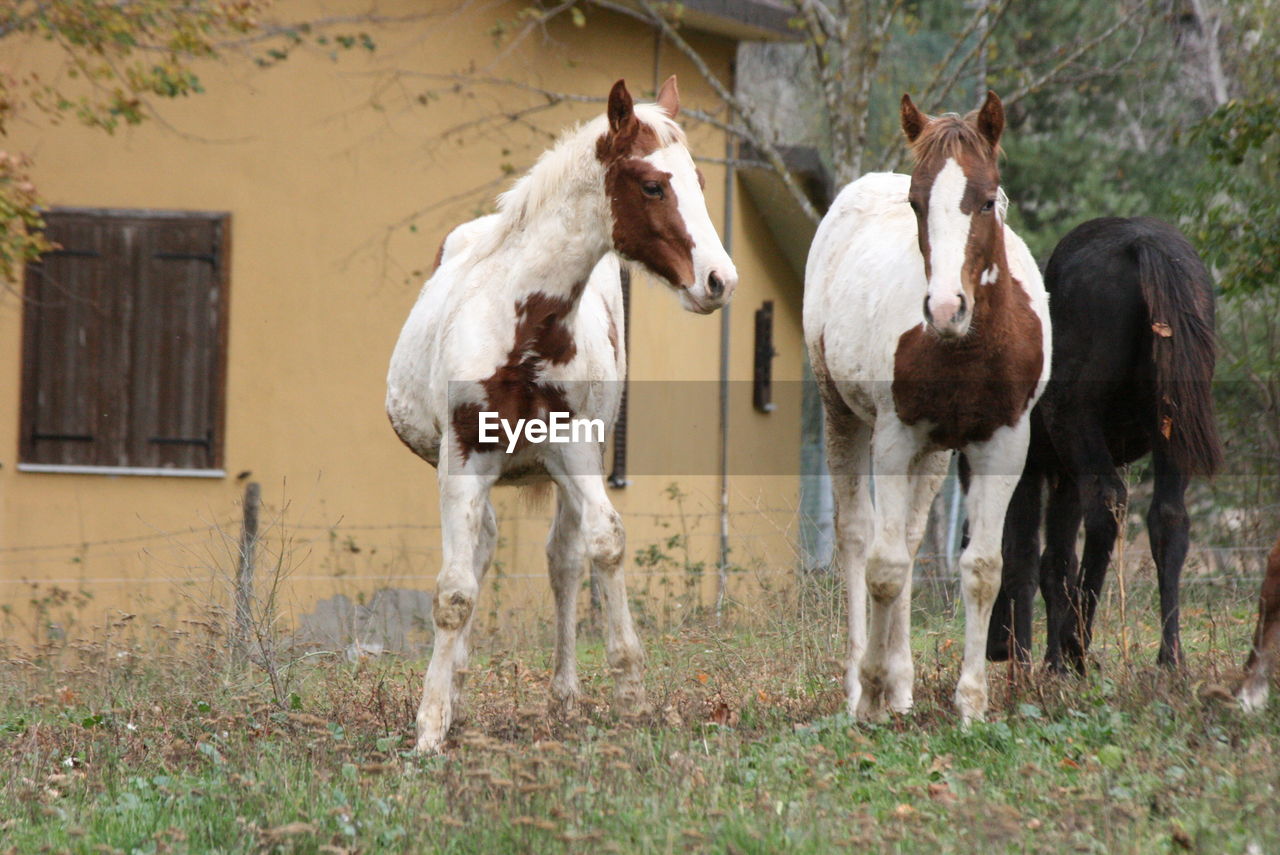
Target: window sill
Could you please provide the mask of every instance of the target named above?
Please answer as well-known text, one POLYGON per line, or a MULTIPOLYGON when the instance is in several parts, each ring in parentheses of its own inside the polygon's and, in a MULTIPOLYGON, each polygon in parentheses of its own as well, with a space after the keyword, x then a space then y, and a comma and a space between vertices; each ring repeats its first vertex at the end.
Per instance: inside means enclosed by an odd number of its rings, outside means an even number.
POLYGON ((152 476, 178 478, 204 478, 208 479, 225 478, 227 474, 224 469, 186 469, 151 467, 128 467, 50 464, 20 463, 16 466, 19 472, 89 475, 132 476, 152 476))

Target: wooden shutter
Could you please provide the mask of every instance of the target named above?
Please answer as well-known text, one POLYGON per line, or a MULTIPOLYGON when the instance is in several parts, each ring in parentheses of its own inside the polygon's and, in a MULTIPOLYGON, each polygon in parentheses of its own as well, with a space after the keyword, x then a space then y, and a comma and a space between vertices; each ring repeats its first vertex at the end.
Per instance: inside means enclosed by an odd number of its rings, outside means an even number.
POLYGON ((773 301, 763 301, 761 308, 756 311, 754 317, 755 325, 753 387, 753 405, 758 411, 767 413, 773 411, 775 406, 772 400, 772 362, 776 354, 772 342, 773 326, 773 301))
POLYGON ((221 371, 219 360, 223 295, 220 285, 220 221, 175 218, 149 222, 140 234, 134 309, 131 330, 134 346, 129 381, 131 408, 128 430, 129 457, 133 466, 198 469, 219 467, 221 371))
POLYGON ((76 465, 97 465, 110 451, 100 396, 104 375, 110 373, 112 357, 109 330, 113 325, 118 307, 113 292, 113 253, 106 228, 91 218, 48 217, 48 236, 62 247, 28 267, 24 311, 23 405, 20 454, 24 462, 76 465))
POLYGON ((134 468, 215 469, 221 466, 226 353, 226 217, 221 215, 72 209, 47 214, 50 237, 62 247, 28 269, 25 313, 21 458, 24 463, 134 468))

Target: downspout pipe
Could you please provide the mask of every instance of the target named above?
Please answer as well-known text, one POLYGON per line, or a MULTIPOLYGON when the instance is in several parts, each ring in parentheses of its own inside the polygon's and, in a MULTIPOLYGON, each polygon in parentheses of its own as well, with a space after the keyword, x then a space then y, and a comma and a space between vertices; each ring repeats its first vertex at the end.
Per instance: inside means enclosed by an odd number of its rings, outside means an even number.
MULTIPOLYGON (((729 450, 730 428, 730 356, 731 306, 725 305, 720 311, 719 418, 720 445, 719 450, 720 500, 719 513, 719 553, 717 569, 717 589, 715 605, 715 615, 717 622, 721 619, 728 578, 729 546, 729 450)), ((733 240, 735 185, 736 181, 734 144, 731 136, 726 134, 724 202, 722 241, 726 251, 732 256, 733 240)))

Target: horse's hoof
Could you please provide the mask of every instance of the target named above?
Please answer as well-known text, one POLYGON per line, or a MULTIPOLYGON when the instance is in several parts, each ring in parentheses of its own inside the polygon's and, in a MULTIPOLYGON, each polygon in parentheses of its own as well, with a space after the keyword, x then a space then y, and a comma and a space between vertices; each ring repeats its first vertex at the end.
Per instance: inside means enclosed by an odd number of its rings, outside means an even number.
POLYGON ((414 751, 421 754, 436 754, 441 752, 453 719, 453 709, 449 707, 432 709, 420 710, 417 719, 417 738, 414 751))
POLYGON ((577 711, 581 697, 581 693, 577 687, 559 689, 553 685, 548 702, 548 709, 551 714, 557 716, 570 716, 577 711))
POLYGON ((882 693, 867 691, 864 686, 864 691, 856 707, 855 717, 859 720, 875 724, 882 724, 888 720, 889 712, 882 693))
POLYGON ((433 756, 443 753, 444 737, 436 735, 420 735, 417 740, 414 747, 414 752, 420 755, 427 756, 433 756))
POLYGON ((957 686, 954 699, 956 705, 961 715, 962 723, 966 725, 975 720, 982 721, 988 706, 988 698, 985 685, 966 685, 962 683, 957 686))
POLYGON ((1241 687, 1238 693, 1237 698, 1241 708, 1246 713, 1256 713, 1261 711, 1266 707, 1269 693, 1269 687, 1265 682, 1258 685, 1247 684, 1241 687))
POLYGON ((637 681, 628 681, 624 683, 620 683, 615 687, 614 708, 622 716, 631 718, 645 716, 651 714, 653 709, 647 698, 646 692, 642 684, 637 681))

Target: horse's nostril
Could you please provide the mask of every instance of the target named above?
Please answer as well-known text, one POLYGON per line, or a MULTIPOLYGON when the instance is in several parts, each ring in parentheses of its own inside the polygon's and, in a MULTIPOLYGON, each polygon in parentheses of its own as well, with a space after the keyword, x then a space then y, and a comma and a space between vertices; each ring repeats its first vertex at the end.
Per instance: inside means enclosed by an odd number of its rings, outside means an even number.
POLYGON ((965 316, 968 308, 966 295, 962 293, 959 296, 959 308, 955 316, 957 322, 965 316))
POLYGON ((724 284, 716 272, 712 271, 708 277, 708 291, 712 297, 720 297, 724 291, 724 284))

